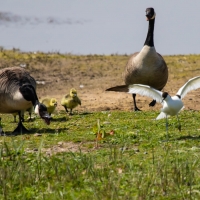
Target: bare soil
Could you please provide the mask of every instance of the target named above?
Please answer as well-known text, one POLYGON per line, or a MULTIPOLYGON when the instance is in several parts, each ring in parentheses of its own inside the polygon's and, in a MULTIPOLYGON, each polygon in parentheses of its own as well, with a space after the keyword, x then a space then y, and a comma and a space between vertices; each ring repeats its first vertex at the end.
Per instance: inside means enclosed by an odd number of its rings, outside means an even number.
MULTIPOLYGON (((80 112, 88 112, 110 110, 120 110, 129 111, 133 110, 133 102, 131 94, 115 92, 107 92, 106 89, 113 86, 124 84, 121 75, 130 56, 125 55, 123 56, 118 55, 106 56, 91 55, 89 56, 67 56, 64 58, 59 58, 54 60, 50 63, 37 62, 37 65, 33 65, 28 67, 32 74, 39 83, 37 89, 40 98, 47 97, 55 97, 58 101, 58 105, 57 109, 59 110, 63 109, 60 103, 62 96, 69 92, 70 88, 74 87, 78 90, 78 94, 83 104, 74 109, 80 112)), ((164 89, 172 95, 175 95, 178 90, 186 81, 195 76, 200 75, 200 65, 199 61, 200 55, 191 60, 190 56, 166 56, 165 59, 168 65, 169 71, 169 77, 168 82, 164 89)), ((197 90, 189 93, 184 99, 185 109, 198 110, 200 109, 199 99, 200 95, 199 90, 197 90)), ((149 103, 153 100, 149 98, 137 95, 137 104, 140 109, 145 111, 148 110, 159 110, 162 106, 158 104, 153 107, 149 107, 149 103)))
MULTIPOLYGON (((82 105, 74 109, 75 111, 82 112, 89 112, 111 110, 118 110, 129 111, 133 110, 133 102, 131 94, 115 92, 106 92, 105 90, 110 87, 124 84, 123 80, 121 75, 128 60, 131 55, 86 55, 86 56, 66 54, 65 56, 58 53, 50 53, 46 54, 38 52, 39 53, 23 53, 16 51, 2 51, 0 54, 0 68, 7 67, 18 66, 25 67, 37 81, 37 93, 40 99, 47 97, 52 97, 57 98, 58 102, 57 110, 64 110, 60 103, 62 97, 69 92, 72 87, 77 89, 78 95, 82 102, 82 105)), ((168 82, 163 90, 174 96, 178 90, 186 81, 195 76, 200 75, 200 55, 178 55, 176 56, 163 56, 168 66, 169 72, 169 77, 168 82)), ((184 99, 185 109, 200 110, 200 105, 199 100, 200 94, 199 93, 200 89, 190 92, 184 99)), ((153 107, 149 107, 149 103, 153 100, 149 98, 137 95, 137 104, 140 109, 144 111, 149 110, 159 110, 162 106, 158 103, 153 107)))

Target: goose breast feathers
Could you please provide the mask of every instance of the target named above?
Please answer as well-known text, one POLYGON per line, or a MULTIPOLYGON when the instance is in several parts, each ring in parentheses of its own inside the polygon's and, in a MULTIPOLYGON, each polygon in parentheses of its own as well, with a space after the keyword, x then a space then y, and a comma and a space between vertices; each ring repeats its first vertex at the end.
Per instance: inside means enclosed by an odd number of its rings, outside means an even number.
POLYGON ((150 47, 146 45, 145 45, 140 52, 134 53, 130 58, 126 65, 125 70, 123 74, 123 78, 125 82, 126 85, 135 84, 140 84, 149 85, 154 88, 160 90, 164 87, 167 81, 168 77, 168 69, 166 64, 164 60, 161 55, 157 53, 154 47, 150 47))

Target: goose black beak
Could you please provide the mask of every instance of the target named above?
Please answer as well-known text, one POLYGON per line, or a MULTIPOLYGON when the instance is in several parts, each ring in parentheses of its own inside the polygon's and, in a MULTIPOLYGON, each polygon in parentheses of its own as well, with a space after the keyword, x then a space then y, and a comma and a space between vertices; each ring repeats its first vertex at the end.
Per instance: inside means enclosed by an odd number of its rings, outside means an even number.
POLYGON ((46 112, 44 113, 43 113, 41 117, 46 124, 49 125, 50 125, 50 124, 52 117, 46 112))
POLYGON ((150 19, 150 17, 147 13, 146 18, 146 20, 149 21, 150 19))
POLYGON ((147 9, 146 13, 145 17, 146 15, 146 20, 149 21, 150 20, 152 16, 149 10, 148 11, 147 9))
POLYGON ((46 106, 44 104, 40 103, 39 106, 39 114, 40 116, 47 125, 49 125, 51 120, 51 116, 48 114, 46 106))

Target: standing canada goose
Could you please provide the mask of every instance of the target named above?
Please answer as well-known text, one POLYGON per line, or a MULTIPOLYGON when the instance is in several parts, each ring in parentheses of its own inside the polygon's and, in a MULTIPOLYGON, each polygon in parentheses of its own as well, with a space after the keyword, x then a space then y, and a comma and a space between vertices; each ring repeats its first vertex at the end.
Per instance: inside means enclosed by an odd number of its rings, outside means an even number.
POLYGON ((70 110, 70 115, 72 115, 72 109, 73 109, 77 106, 79 105, 77 104, 81 105, 81 101, 77 95, 77 93, 76 89, 72 88, 70 91, 70 94, 65 95, 61 100, 61 104, 65 109, 68 114, 68 107, 70 110))
POLYGON ((198 76, 188 80, 178 91, 176 95, 171 97, 167 92, 162 92, 152 87, 145 85, 139 84, 135 84, 127 86, 127 91, 128 93, 144 95, 150 97, 163 104, 163 108, 161 109, 161 113, 157 116, 156 120, 163 119, 161 118, 166 118, 166 131, 168 131, 168 125, 167 116, 172 116, 176 115, 178 120, 179 125, 178 127, 180 131, 181 129, 181 125, 179 119, 178 114, 183 107, 183 103, 182 100, 186 95, 186 94, 192 90, 194 90, 200 88, 200 76, 198 76))
MULTIPOLYGON (((149 21, 149 26, 147 36, 143 47, 141 51, 133 54, 128 61, 123 74, 122 74, 124 81, 126 85, 119 86, 107 89, 106 91, 123 91, 126 86, 127 85, 134 84, 141 84, 148 85, 161 91, 163 89, 167 82, 168 78, 168 69, 166 64, 164 60, 160 54, 156 52, 156 50, 154 46, 154 29, 155 19, 156 13, 155 13, 153 8, 148 8, 147 7, 146 12, 147 21, 149 21)), ((134 93, 131 95, 133 96, 134 108, 135 111, 139 111, 139 110, 136 104, 136 94, 134 93)), ((149 105, 150 106, 154 106, 157 100, 153 100, 149 105)))
POLYGON ((48 115, 46 106, 40 103, 37 96, 35 89, 36 82, 35 82, 34 78, 30 76, 30 75, 27 71, 22 68, 18 67, 14 67, 10 68, 5 68, 0 70, 0 113, 13 113, 18 112, 19 118, 19 122, 17 128, 12 132, 17 134, 27 132, 29 131, 23 126, 22 122, 21 111, 29 108, 34 105, 34 111, 43 119, 45 123, 49 125, 51 117, 48 115))
POLYGON ((53 98, 46 98, 42 100, 42 102, 47 108, 47 112, 49 113, 50 117, 51 115, 55 110, 57 106, 57 99, 53 98))

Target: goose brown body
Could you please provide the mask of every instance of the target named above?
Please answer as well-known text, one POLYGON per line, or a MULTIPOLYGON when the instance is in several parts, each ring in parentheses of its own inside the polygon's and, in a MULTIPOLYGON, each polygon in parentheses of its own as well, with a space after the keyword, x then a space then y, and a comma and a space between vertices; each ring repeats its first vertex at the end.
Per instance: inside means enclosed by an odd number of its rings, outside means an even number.
POLYGON ((162 90, 166 84, 168 79, 168 69, 166 64, 164 60, 161 55, 156 52, 154 47, 144 46, 141 52, 134 53, 130 58, 126 66, 123 74, 123 78, 126 85, 134 84, 138 84, 151 85, 149 86, 156 88, 154 89, 162 90))
POLYGON ((22 94, 20 93, 19 88, 24 84, 30 83, 35 89, 36 87, 36 83, 33 77, 31 77, 29 73, 25 70, 23 68, 17 67, 13 67, 11 68, 5 68, 0 70, 0 113, 13 113, 28 109, 28 108, 32 107, 32 102, 30 101, 25 100, 22 94))

